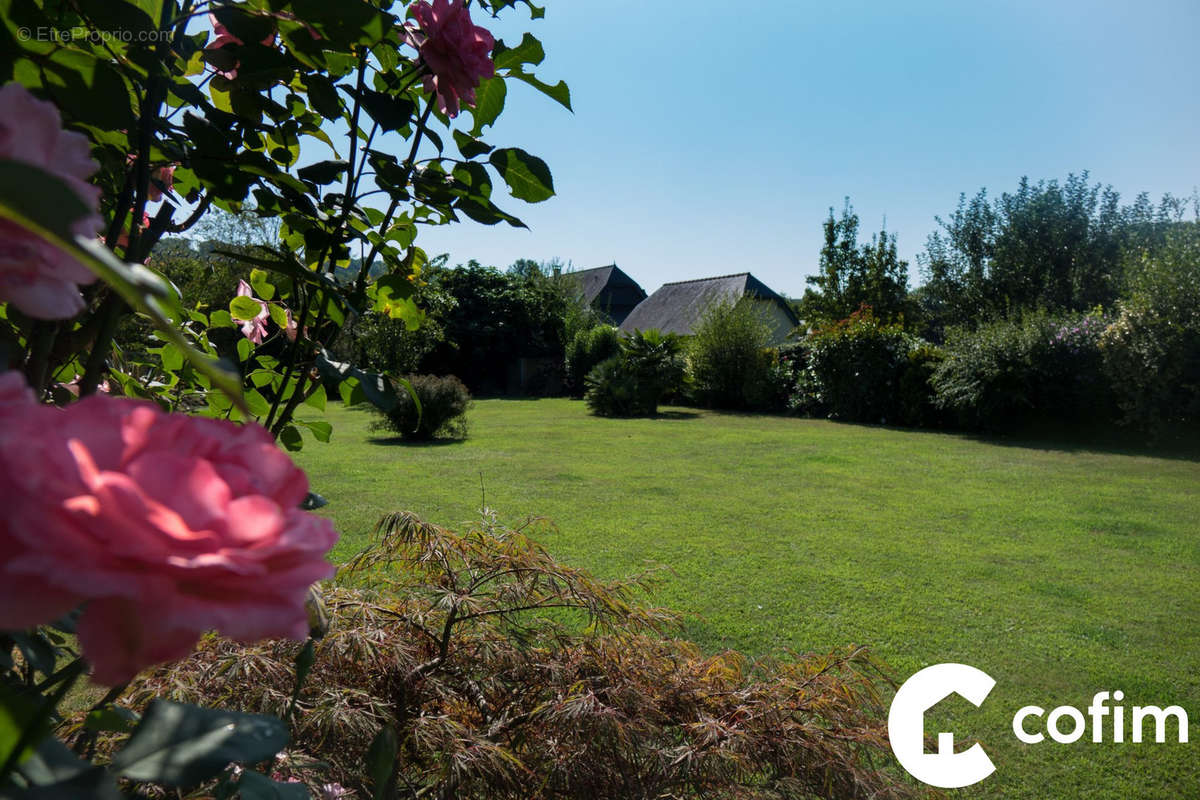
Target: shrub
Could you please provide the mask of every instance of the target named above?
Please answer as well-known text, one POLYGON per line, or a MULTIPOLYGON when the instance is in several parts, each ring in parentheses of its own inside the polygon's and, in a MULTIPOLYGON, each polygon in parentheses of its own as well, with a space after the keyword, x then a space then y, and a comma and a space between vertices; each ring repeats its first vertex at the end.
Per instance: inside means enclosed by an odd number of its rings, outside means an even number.
POLYGON ((585 400, 593 413, 600 416, 651 416, 657 413, 658 405, 664 398, 681 390, 685 380, 681 340, 673 334, 663 334, 654 329, 642 332, 638 331, 620 340, 620 354, 600 363, 586 378, 585 400))
POLYGON ((1146 254, 1131 270, 1131 297, 1100 339, 1105 374, 1111 383, 1122 422, 1157 437, 1170 428, 1200 423, 1200 223, 1184 223, 1167 234, 1165 247, 1153 254, 1146 254))
POLYGON ((869 307, 865 306, 848 318, 810 333, 803 342, 803 358, 796 374, 796 387, 788 406, 799 412, 842 420, 877 423, 897 420, 900 415, 899 389, 901 378, 907 368, 909 351, 919 340, 905 333, 899 325, 884 325, 874 316, 869 307))
MULTIPOLYGON (((509 529, 488 515, 462 535, 424 522, 409 514, 392 514, 379 523, 371 546, 345 566, 324 594, 329 630, 316 644, 312 670, 297 695, 290 750, 274 767, 279 779, 298 778, 315 787, 334 779, 365 797, 394 796, 369 778, 364 763, 383 764, 382 779, 403 782, 405 796, 509 799, 711 797, 900 798, 918 794, 877 766, 890 762, 877 666, 863 651, 756 661, 730 650, 710 656, 673 635, 676 616, 640 602, 647 578, 605 582, 558 562, 531 538, 529 528, 509 529), (539 610, 556 608, 553 620, 539 610)), ((135 707, 162 693, 184 701, 220 701, 247 710, 287 714, 295 690, 292 667, 303 645, 280 641, 248 646, 213 636, 187 660, 143 674, 129 687, 122 702, 135 707)))
POLYGON ((689 342, 688 354, 693 396, 698 403, 716 408, 737 409, 762 409, 770 407, 776 392, 773 382, 772 357, 766 350, 771 338, 769 329, 750 301, 744 299, 736 303, 720 302, 712 304, 704 311, 689 342))
POLYGON ((582 397, 585 390, 585 378, 600 363, 618 354, 620 350, 618 329, 609 325, 598 325, 590 328, 579 330, 568 344, 565 355, 565 366, 569 388, 573 396, 582 397))
POLYGON ((408 375, 406 379, 420 403, 419 409, 408 391, 397 391, 397 401, 394 407, 383 416, 380 424, 407 439, 416 440, 427 440, 435 438, 466 438, 466 422, 465 413, 472 399, 466 387, 456 376, 408 375))
POLYGON ((987 430, 1013 429, 1044 422, 1075 425, 1101 421, 1111 416, 1108 383, 1103 374, 1099 339, 1107 324, 1100 314, 1055 319, 1043 312, 1027 314, 1021 320, 1001 320, 984 325, 973 331, 960 329, 948 331, 945 359, 931 376, 938 406, 954 414, 960 425, 987 430))
POLYGON ((945 358, 943 349, 921 341, 909 350, 898 384, 898 421, 904 425, 914 427, 939 427, 944 424, 945 414, 937 405, 935 395, 930 382, 933 374, 945 358))

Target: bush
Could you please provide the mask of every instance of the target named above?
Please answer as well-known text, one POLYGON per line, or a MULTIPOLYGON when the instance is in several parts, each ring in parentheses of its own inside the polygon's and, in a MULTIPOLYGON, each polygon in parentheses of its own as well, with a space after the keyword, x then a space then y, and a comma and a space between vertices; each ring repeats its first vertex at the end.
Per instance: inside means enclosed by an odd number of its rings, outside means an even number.
POLYGON ((705 310, 689 342, 688 355, 693 397, 700 404, 715 408, 736 409, 764 409, 772 407, 776 394, 771 354, 766 349, 771 339, 770 330, 750 301, 742 300, 736 303, 722 302, 714 303, 705 310))
POLYGON ((931 382, 933 374, 946 357, 942 349, 925 342, 920 342, 910 349, 899 379, 898 392, 898 420, 901 424, 912 427, 941 427, 945 421, 945 414, 937 405, 931 382))
POLYGON ((1025 315, 1021 320, 998 320, 971 331, 960 329, 948 331, 945 359, 931 376, 938 406, 952 413, 960 425, 991 431, 1008 430, 1044 423, 1075 426, 1111 419, 1111 398, 1103 371, 1099 339, 1107 324, 1103 317, 1097 314, 1056 319, 1042 312, 1025 315))
POLYGON ((878 423, 897 420, 901 418, 900 383, 908 364, 908 352, 921 341, 905 333, 899 325, 883 325, 866 306, 848 318, 810 333, 802 343, 803 356, 796 360, 795 388, 788 407, 801 413, 849 421, 878 423))
POLYGON ((710 656, 677 636, 676 615, 641 603, 645 580, 603 581, 556 561, 522 529, 511 530, 489 515, 463 534, 428 524, 407 513, 382 519, 371 546, 340 570, 334 585, 323 588, 329 631, 315 643, 312 671, 297 689, 292 666, 305 645, 284 640, 248 646, 210 636, 189 659, 143 673, 127 690, 122 703, 137 708, 161 693, 185 702, 217 702, 293 718, 290 751, 272 767, 280 780, 299 779, 314 787, 333 779, 364 797, 383 796, 363 765, 380 763, 405 785, 404 796, 539 800, 607 798, 716 797, 755 800, 786 797, 891 799, 918 795, 917 789, 890 776, 884 766, 890 761, 877 665, 862 651, 756 660, 730 650, 710 656), (391 750, 371 746, 389 728, 391 750), (556 609, 553 619, 529 609, 556 609), (296 690, 295 717, 287 714, 296 690))
POLYGON ((435 438, 466 438, 466 422, 465 413, 469 406, 471 398, 466 386, 455 376, 410 375, 405 378, 421 403, 419 409, 409 393, 401 388, 396 392, 398 399, 396 405, 382 417, 381 425, 407 439, 416 440, 429 440, 435 438))
POLYGON ((585 400, 593 413, 599 416, 653 416, 663 398, 679 392, 683 387, 685 379, 681 340, 673 334, 661 334, 657 329, 637 332, 620 340, 620 353, 598 365, 585 379, 586 389, 585 400))
POLYGON ((565 367, 569 389, 574 397, 582 397, 585 391, 585 378, 600 363, 620 353, 620 340, 618 328, 608 325, 598 325, 577 332, 568 344, 565 355, 565 367))
POLYGON ((1200 223, 1184 223, 1167 234, 1165 246, 1155 254, 1146 254, 1131 270, 1131 296, 1100 340, 1105 374, 1110 382, 1124 423, 1158 438, 1170 428, 1200 423, 1200 223))

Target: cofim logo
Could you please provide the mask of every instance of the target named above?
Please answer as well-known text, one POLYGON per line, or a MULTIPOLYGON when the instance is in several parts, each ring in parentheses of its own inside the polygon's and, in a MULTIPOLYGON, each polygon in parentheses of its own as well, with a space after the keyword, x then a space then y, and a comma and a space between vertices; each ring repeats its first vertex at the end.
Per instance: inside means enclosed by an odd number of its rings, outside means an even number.
MULTIPOLYGON (((974 744, 963 752, 954 752, 954 733, 938 732, 936 752, 925 752, 925 712, 953 694, 958 694, 977 707, 982 704, 995 685, 995 680, 981 670, 965 664, 947 663, 925 668, 914 674, 898 690, 889 711, 888 731, 891 747, 899 763, 918 780, 939 788, 954 789, 978 783, 995 771, 994 765, 980 744, 974 744)), ((1072 744, 1083 738, 1090 723, 1091 743, 1109 742, 1126 742, 1125 707, 1118 705, 1125 697, 1120 690, 1097 692, 1086 712, 1070 706, 1059 706, 1048 713, 1040 706, 1028 705, 1018 709, 1012 720, 1012 732, 1024 744, 1039 744, 1047 738, 1062 744, 1072 744)), ((1132 706, 1128 735, 1133 743, 1142 743, 1146 720, 1153 719, 1155 743, 1167 742, 1168 720, 1175 721, 1178 743, 1188 743, 1188 717, 1183 707, 1172 705, 1165 708, 1154 706, 1132 706)))

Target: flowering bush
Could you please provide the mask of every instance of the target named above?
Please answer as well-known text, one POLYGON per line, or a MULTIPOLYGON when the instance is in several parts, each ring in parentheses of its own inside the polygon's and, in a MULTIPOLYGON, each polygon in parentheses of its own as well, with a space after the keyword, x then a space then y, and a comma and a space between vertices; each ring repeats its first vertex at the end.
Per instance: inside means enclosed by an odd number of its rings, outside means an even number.
MULTIPOLYGON (((505 79, 526 81, 569 108, 566 84, 546 85, 528 71, 543 59, 541 44, 528 33, 512 48, 471 23, 464 2, 414 5, 415 26, 404 21, 407 3, 308 3, 301 13, 227 0, 66 4, 36 0, 3 8, 3 28, 40 34, 8 38, 0 69, 0 407, 0 489, 8 505, 0 537, 0 795, 113 797, 119 776, 133 792, 146 782, 182 792, 206 783, 216 796, 303 796, 249 766, 270 761, 289 739, 285 719, 154 701, 139 716, 113 706, 118 687, 93 706, 80 731, 77 752, 89 758, 101 731, 120 735, 110 761, 100 769, 70 752, 50 733, 59 703, 89 666, 96 682, 119 685, 150 664, 182 657, 211 629, 237 640, 304 636, 322 627, 310 586, 331 573, 325 557, 336 537, 330 523, 300 509, 320 502, 278 443, 296 450, 303 428, 328 441, 328 423, 296 418, 301 406, 323 408, 322 369, 344 398, 390 405, 396 396, 383 376, 329 362, 325 354, 348 317, 368 309, 417 326, 423 317, 412 296, 426 257, 415 242, 417 222, 523 223, 494 204, 492 172, 521 200, 538 203, 554 194, 547 165, 517 147, 496 148, 481 138, 502 111, 505 79), (158 273, 152 253, 161 236, 187 232, 213 209, 257 215, 278 235, 266 246, 237 253, 248 274, 225 309, 198 306, 158 273), (115 334, 135 315, 148 338, 137 354, 115 344, 115 334), (404 141, 399 158, 378 144, 387 132, 404 141), (474 108, 479 81, 489 80, 491 103, 474 108), (235 347, 219 352, 211 335, 220 331, 235 347), (352 244, 366 254, 348 276, 352 244), (465 107, 474 107, 469 125, 452 121, 465 107)), ((311 640, 289 674, 298 692, 311 665, 311 640)))
POLYGON ((793 364, 795 387, 788 402, 789 408, 800 413, 849 421, 880 423, 900 421, 899 386, 908 362, 908 352, 921 342, 898 326, 880 323, 869 307, 864 306, 848 318, 812 332, 801 342, 798 353, 789 354, 788 359, 793 364))
POLYGON ((1104 370, 1120 409, 1120 421, 1157 439, 1184 428, 1200 425, 1200 268, 1200 223, 1183 223, 1168 234, 1166 245, 1159 253, 1144 255, 1132 269, 1133 294, 1099 339, 1104 370))
POLYGON ((1112 418, 1111 391, 1102 371, 1099 339, 1107 324, 1102 314, 1097 313, 1057 319, 1044 313, 1029 314, 1019 321, 1003 320, 983 325, 974 330, 958 330, 948 333, 944 360, 931 377, 939 406, 953 415, 963 426, 991 430, 1008 430, 1049 422, 1059 427, 1103 422, 1112 418))
MULTIPOLYGON (((37 99, 19 84, 8 84, 0 88, 0 159, 7 159, 41 168, 63 181, 89 212, 73 221, 70 231, 79 236, 94 236, 103 222, 98 213, 99 188, 86 181, 100 166, 91 158, 88 138, 78 133, 63 130, 59 112, 53 104, 37 99)), ((9 301, 29 316, 40 319, 61 319, 74 317, 85 305, 77 285, 95 282, 96 275, 81 263, 14 222, 0 219, 0 301, 9 301)))
POLYGON ((94 666, 93 680, 114 686, 153 663, 184 657, 204 631, 216 629, 243 641, 282 636, 304 639, 309 629, 305 601, 309 585, 333 574, 324 557, 337 539, 330 522, 298 510, 308 491, 306 478, 261 427, 163 413, 153 404, 97 394, 62 410, 38 404, 15 372, 0 377, 6 432, 0 440, 0 490, 13 501, 1 523, 0 550, 6 554, 0 573, 0 628, 12 630, 50 622, 83 604, 78 631, 84 655, 94 666))
POLYGON ((407 41, 418 49, 422 60, 430 70, 424 79, 425 90, 437 96, 440 111, 452 117, 457 116, 462 103, 475 105, 475 91, 481 80, 494 76, 494 65, 489 55, 496 42, 486 29, 472 24, 468 8, 463 0, 435 0, 431 3, 420 0, 410 8, 417 25, 407 29, 407 41))

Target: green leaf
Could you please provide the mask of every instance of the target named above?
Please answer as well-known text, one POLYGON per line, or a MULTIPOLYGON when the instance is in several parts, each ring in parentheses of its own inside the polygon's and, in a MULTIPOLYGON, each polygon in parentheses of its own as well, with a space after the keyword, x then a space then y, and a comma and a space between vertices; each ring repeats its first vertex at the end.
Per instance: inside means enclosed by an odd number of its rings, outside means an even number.
POLYGON ((384 726, 372 741, 367 754, 366 763, 366 770, 374 789, 373 796, 376 800, 382 800, 387 796, 390 783, 396 767, 396 755, 398 751, 398 741, 395 731, 389 726, 384 726))
POLYGON ((130 306, 147 316, 164 338, 178 347, 195 367, 230 397, 235 404, 242 408, 240 379, 217 366, 216 361, 196 349, 170 319, 163 301, 170 297, 170 291, 162 279, 141 265, 123 263, 94 239, 73 234, 71 227, 76 220, 89 212, 74 191, 57 176, 29 164, 0 159, 0 218, 9 219, 74 258, 102 279, 130 306))
POLYGON ((280 329, 286 329, 288 323, 286 310, 282 307, 276 304, 268 304, 268 310, 270 318, 280 329))
POLYGON ((232 315, 227 311, 220 309, 216 309, 209 317, 209 326, 213 328, 224 328, 235 327, 232 315))
POLYGON ((33 736, 27 737, 20 753, 15 756, 17 762, 24 760, 33 752, 34 747, 50 730, 50 718, 40 713, 41 698, 30 691, 20 691, 5 684, 0 684, 0 764, 6 763, 12 758, 26 728, 32 725, 37 725, 33 736))
POLYGON ((238 796, 243 800, 308 800, 311 796, 306 786, 302 783, 277 782, 259 773, 251 771, 244 771, 238 782, 238 796))
POLYGON ((275 294, 276 288, 268 279, 268 275, 263 269, 253 269, 250 274, 250 278, 249 282, 254 292, 258 298, 267 301, 272 300, 275 294))
POLYGON ((16 800, 60 800, 64 798, 86 798, 90 800, 122 800, 122 796, 110 774, 105 770, 80 759, 61 742, 52 737, 47 737, 27 759, 17 768, 17 772, 30 788, 19 794, 2 793, 4 797, 16 800))
POLYGON ((384 132, 394 131, 404 127, 411 121, 415 110, 415 106, 412 101, 403 96, 394 96, 368 89, 363 89, 361 93, 361 105, 367 112, 379 125, 384 132))
POLYGON ((323 412, 326 408, 327 396, 323 384, 317 383, 313 392, 304 400, 304 404, 323 412))
POLYGON ((310 421, 294 420, 295 423, 308 428, 316 440, 325 443, 329 443, 332 430, 332 425, 324 421, 310 421))
POLYGON ((518 79, 534 87, 539 91, 555 100, 569 110, 573 111, 571 103, 569 86, 563 80, 552 86, 543 82, 535 76, 521 71, 514 70, 510 73, 511 77, 518 79))
POLYGON ((229 302, 229 310, 233 319, 244 321, 249 321, 254 319, 262 312, 262 307, 258 301, 248 296, 236 296, 229 302))
POLYGON ((295 424, 289 423, 280 432, 279 437, 279 441, 285 449, 291 452, 300 451, 303 447, 303 439, 299 429, 295 424))
POLYGON ((164 369, 170 372, 175 372, 182 369, 184 361, 183 353, 175 345, 168 343, 163 346, 160 351, 160 358, 164 369))
POLYGON ((453 137, 463 157, 467 159, 471 159, 477 156, 491 152, 494 148, 478 139, 458 130, 453 130, 453 137))
POLYGON ((249 411, 252 415, 261 419, 269 415, 271 406, 262 394, 256 390, 249 390, 244 394, 249 411))
POLYGON ((250 764, 270 759, 288 744, 287 726, 274 717, 204 708, 158 699, 152 701, 127 743, 112 759, 112 769, 121 776, 138 781, 149 781, 173 787, 189 787, 215 776, 233 762, 250 764))
POLYGON ((326 185, 332 183, 349 168, 349 163, 344 160, 325 160, 300 168, 297 172, 298 177, 306 181, 310 181, 319 185, 326 185))
POLYGON ((545 57, 544 49, 540 41, 527 31, 523 36, 521 43, 515 47, 509 49, 502 41, 497 43, 493 51, 493 62, 496 69, 507 69, 525 64, 540 65, 545 57))
POLYGON ((339 390, 346 405, 352 405, 362 400, 354 400, 355 390, 360 390, 363 397, 385 413, 393 409, 398 399, 394 389, 386 377, 382 374, 366 372, 347 363, 330 360, 323 350, 316 359, 316 365, 321 374, 330 379, 335 379, 342 383, 352 379, 355 383, 346 388, 340 384, 339 390))
POLYGON ((492 153, 489 160, 502 176, 514 197, 533 203, 545 201, 554 195, 553 179, 550 170, 544 161, 518 148, 503 148, 492 153))
POLYGON ((312 73, 302 77, 308 92, 308 96, 311 107, 327 119, 332 120, 340 119, 342 115, 341 106, 337 92, 332 82, 324 75, 317 73, 312 73))
POLYGON ((497 76, 482 81, 476 91, 476 103, 472 112, 475 122, 470 134, 476 138, 481 134, 484 127, 493 124, 504 109, 507 91, 504 79, 497 76))

